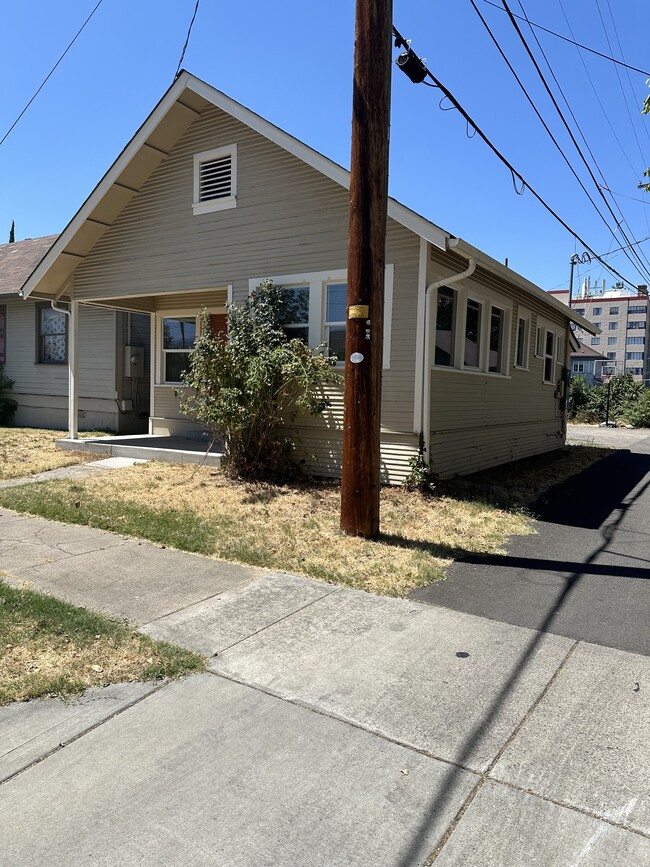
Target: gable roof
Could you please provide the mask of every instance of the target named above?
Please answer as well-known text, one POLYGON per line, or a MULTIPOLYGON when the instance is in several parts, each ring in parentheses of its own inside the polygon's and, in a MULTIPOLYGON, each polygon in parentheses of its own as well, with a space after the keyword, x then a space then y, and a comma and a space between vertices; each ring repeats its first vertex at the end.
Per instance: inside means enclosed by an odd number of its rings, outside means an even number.
POLYGON ((56 234, 38 238, 9 243, 0 245, 0 297, 14 296, 19 297, 21 287, 58 237, 56 234))
POLYGON ((571 358, 579 358, 577 357, 608 361, 607 357, 598 351, 580 342, 578 350, 571 352, 571 358))
MULTIPOLYGON (((182 71, 48 252, 41 260, 23 287, 25 298, 32 293, 51 295, 61 293, 74 270, 140 189, 157 166, 164 160, 181 136, 206 107, 215 106, 262 135, 345 188, 349 188, 350 172, 187 71, 182 71)), ((388 205, 388 216, 438 247, 444 250, 448 233, 390 197, 388 205)))

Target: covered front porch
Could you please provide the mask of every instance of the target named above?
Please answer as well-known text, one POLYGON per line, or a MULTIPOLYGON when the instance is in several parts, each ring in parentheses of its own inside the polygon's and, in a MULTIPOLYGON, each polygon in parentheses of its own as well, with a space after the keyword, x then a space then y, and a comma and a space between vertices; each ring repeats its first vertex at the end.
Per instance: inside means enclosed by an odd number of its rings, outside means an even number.
POLYGON ((174 436, 164 436, 145 434, 132 436, 115 436, 80 438, 65 437, 57 441, 57 446, 62 449, 82 452, 105 456, 124 457, 142 460, 154 460, 178 463, 191 463, 219 467, 221 463, 222 453, 221 445, 217 443, 210 444, 207 438, 174 436))

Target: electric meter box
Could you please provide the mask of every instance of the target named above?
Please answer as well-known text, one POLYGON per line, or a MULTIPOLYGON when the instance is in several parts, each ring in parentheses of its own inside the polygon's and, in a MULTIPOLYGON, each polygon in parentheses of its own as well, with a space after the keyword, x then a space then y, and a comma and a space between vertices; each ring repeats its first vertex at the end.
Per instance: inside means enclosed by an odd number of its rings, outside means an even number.
POLYGON ((143 347, 133 346, 126 346, 124 349, 125 354, 124 359, 124 376, 134 378, 140 378, 144 377, 144 351, 143 347))

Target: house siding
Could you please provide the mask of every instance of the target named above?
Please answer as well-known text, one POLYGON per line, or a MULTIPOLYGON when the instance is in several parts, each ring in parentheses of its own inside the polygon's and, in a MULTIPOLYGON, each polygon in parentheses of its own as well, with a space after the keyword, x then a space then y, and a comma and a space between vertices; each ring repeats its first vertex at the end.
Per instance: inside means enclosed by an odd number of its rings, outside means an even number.
MULTIPOLYGON (((178 309, 178 300, 165 303, 165 296, 187 291, 184 307, 214 306, 214 287, 233 286, 233 301, 242 303, 248 295, 250 278, 287 274, 298 274, 345 269, 347 261, 348 191, 257 133, 215 108, 207 110, 196 120, 75 272, 75 297, 81 301, 94 298, 118 300, 121 296, 156 295, 155 310, 178 309), (193 154, 236 143, 238 150, 237 207, 196 216, 192 214, 193 154)), ((417 438, 412 431, 415 370, 415 328, 420 238, 393 220, 388 220, 386 262, 394 266, 390 368, 383 373, 382 452, 385 478, 398 482, 409 469, 405 455, 417 454, 417 438)), ((342 389, 332 390, 332 410, 323 419, 299 418, 294 426, 311 472, 338 474, 332 455, 341 453, 342 389)), ((191 432, 191 426, 180 411, 173 387, 155 385, 151 432, 191 432)))
MULTIPOLYGON (((479 267, 473 277, 459 284, 480 293, 486 291, 497 293, 511 306, 512 314, 509 336, 509 376, 502 376, 437 367, 432 367, 430 389, 430 452, 432 470, 442 477, 468 474, 485 468, 562 447, 565 440, 565 425, 555 385, 543 383, 544 359, 535 356, 535 340, 537 324, 545 324, 564 336, 566 349, 568 342, 567 322, 559 314, 536 299, 484 272, 479 267), (531 318, 528 370, 514 367, 517 321, 520 310, 529 313, 531 318)), ((430 283, 447 273, 434 251, 429 268, 430 283)), ((562 365, 555 364, 556 381, 560 378, 562 365)), ((459 260, 458 271, 464 270, 467 264, 459 260)))
MULTIPOLYGON (((14 381, 13 396, 19 405, 14 421, 19 425, 68 429, 68 365, 37 364, 37 347, 36 306, 32 301, 7 300, 7 353, 6 374, 14 381)), ((117 418, 115 372, 115 313, 94 308, 79 308, 79 419, 81 429, 118 430, 117 418)))

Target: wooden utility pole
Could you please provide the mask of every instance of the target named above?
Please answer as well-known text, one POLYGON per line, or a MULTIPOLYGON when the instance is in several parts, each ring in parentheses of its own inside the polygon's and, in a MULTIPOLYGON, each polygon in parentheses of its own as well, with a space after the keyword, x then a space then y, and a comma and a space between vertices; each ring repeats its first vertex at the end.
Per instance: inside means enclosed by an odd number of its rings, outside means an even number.
POLYGON ((348 258, 347 317, 346 324, 344 418, 341 507, 341 528, 348 534, 373 538, 379 533, 380 456, 380 433, 385 247, 387 207, 392 27, 392 0, 357 0, 356 9, 348 258))

